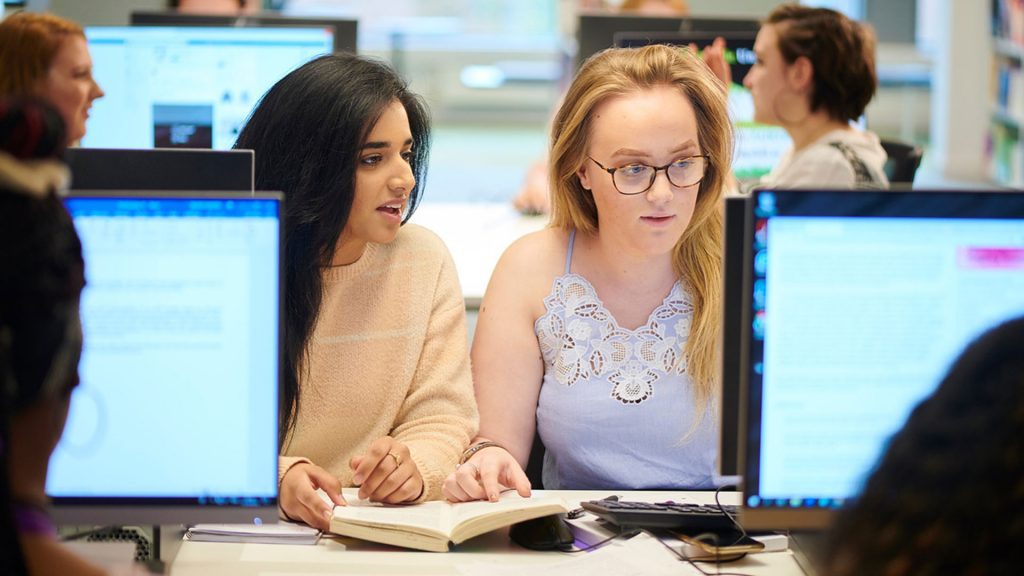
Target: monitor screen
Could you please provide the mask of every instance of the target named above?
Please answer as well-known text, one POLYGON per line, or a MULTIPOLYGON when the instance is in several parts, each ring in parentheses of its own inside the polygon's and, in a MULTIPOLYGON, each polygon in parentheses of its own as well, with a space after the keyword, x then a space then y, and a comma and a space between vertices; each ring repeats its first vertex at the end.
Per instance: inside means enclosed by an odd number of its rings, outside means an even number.
POLYGON ((756 32, 742 31, 698 32, 624 32, 615 34, 615 45, 625 47, 638 46, 659 43, 687 46, 692 43, 702 49, 720 36, 726 40, 726 58, 729 63, 732 76, 728 99, 729 112, 733 123, 736 141, 733 162, 733 174, 739 181, 755 181, 768 173, 779 161, 784 152, 791 147, 791 139, 784 128, 755 122, 753 97, 743 85, 743 80, 755 61, 754 47, 756 32))
POLYGON ((75 192, 64 200, 82 240, 87 282, 80 304, 84 338, 79 385, 74 391, 65 432, 51 459, 46 489, 53 501, 55 522, 69 524, 183 524, 201 522, 252 522, 255 516, 272 523, 277 517, 277 407, 281 373, 281 194, 187 195, 164 193, 75 192))
POLYGON ((230 149, 254 106, 270 87, 289 72, 309 60, 332 50, 332 32, 325 28, 105 27, 86 27, 86 35, 94 65, 93 74, 107 95, 93 103, 83 146, 98 148, 164 148, 168 147, 230 149))
POLYGON ((71 147, 65 151, 64 159, 72 173, 71 190, 188 190, 231 191, 254 192, 254 151, 248 150, 163 149, 119 149, 71 147))
POLYGON ((173 11, 157 11, 135 10, 130 14, 130 24, 134 26, 205 26, 228 27, 318 27, 330 29, 333 34, 335 52, 357 53, 358 21, 354 19, 319 17, 296 17, 270 13, 262 13, 231 15, 184 13, 173 11))
POLYGON ((598 51, 614 46, 614 34, 628 32, 681 32, 692 33, 744 31, 756 33, 760 28, 760 21, 751 19, 712 17, 647 16, 631 14, 581 13, 579 17, 576 34, 577 42, 576 66, 598 51))
POLYGON ((745 335, 749 340, 746 368, 743 524, 753 528, 823 528, 835 510, 857 494, 893 433, 899 430, 915 405, 932 392, 965 346, 988 328, 1024 313, 1024 193, 945 191, 796 191, 763 190, 753 193, 749 234, 751 288, 745 296, 750 316, 745 335))

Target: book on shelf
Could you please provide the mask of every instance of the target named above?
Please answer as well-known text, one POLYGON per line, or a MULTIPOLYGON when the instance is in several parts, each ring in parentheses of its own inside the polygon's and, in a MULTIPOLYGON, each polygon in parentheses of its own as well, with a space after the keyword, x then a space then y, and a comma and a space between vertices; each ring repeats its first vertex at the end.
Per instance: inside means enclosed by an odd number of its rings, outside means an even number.
POLYGON ((410 505, 387 505, 358 499, 354 489, 345 489, 343 493, 348 506, 335 506, 329 530, 337 534, 385 544, 428 551, 445 552, 453 546, 479 535, 523 521, 568 511, 567 505, 561 498, 553 496, 535 496, 524 499, 514 491, 505 491, 496 502, 481 501, 458 503, 443 501, 432 501, 410 505))
POLYGON ((992 16, 993 30, 996 36, 1004 38, 1011 42, 1024 46, 1024 0, 993 0, 993 9, 992 16))

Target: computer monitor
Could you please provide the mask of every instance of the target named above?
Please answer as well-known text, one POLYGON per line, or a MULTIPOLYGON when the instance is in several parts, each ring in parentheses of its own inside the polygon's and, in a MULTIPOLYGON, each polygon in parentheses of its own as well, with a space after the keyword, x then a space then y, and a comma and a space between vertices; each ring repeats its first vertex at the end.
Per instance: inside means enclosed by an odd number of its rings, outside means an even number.
POLYGON ((760 21, 752 19, 713 17, 649 16, 630 14, 585 13, 579 15, 576 35, 577 43, 576 64, 577 68, 589 57, 599 51, 614 46, 614 37, 616 33, 629 32, 719 32, 747 31, 756 33, 760 28, 760 21))
POLYGON ((251 111, 270 87, 289 72, 316 56, 331 52, 333 40, 331 30, 324 28, 112 27, 86 27, 86 35, 94 65, 93 74, 107 95, 94 101, 83 146, 97 148, 161 148, 168 147, 230 149, 251 111))
POLYGON ((254 192, 254 151, 248 150, 159 149, 117 149, 72 147, 65 152, 64 159, 72 173, 71 190, 197 190, 254 192))
POLYGON ((694 44, 702 49, 720 36, 725 39, 727 48, 725 56, 730 65, 732 80, 729 90, 729 111, 733 124, 736 141, 732 168, 734 176, 742 182, 750 182, 758 180, 776 166, 785 151, 791 147, 792 141, 784 128, 755 122, 753 97, 743 85, 743 80, 755 61, 754 46, 757 32, 741 31, 700 32, 623 32, 615 34, 615 45, 622 47, 642 46, 657 43, 685 46, 694 44))
POLYGON ((358 20, 341 18, 317 17, 295 17, 272 13, 263 13, 232 15, 185 13, 170 11, 133 10, 130 16, 130 25, 135 26, 170 26, 258 27, 299 27, 314 28, 319 27, 331 29, 333 36, 333 51, 357 53, 358 20))
POLYGON ((162 525, 207 522, 275 522, 277 517, 278 394, 282 377, 281 197, 280 193, 224 194, 129 192, 77 192, 64 200, 82 240, 87 282, 80 305, 84 337, 79 386, 74 390, 66 429, 51 459, 46 489, 53 502, 53 519, 60 524, 162 525))
POLYGON ((755 190, 750 206, 751 288, 745 297, 751 318, 743 335, 749 339, 744 373, 746 377, 743 457, 744 498, 740 521, 748 528, 811 529, 827 527, 835 510, 857 495, 892 434, 899 430, 912 409, 935 389, 952 363, 969 342, 990 327, 1024 313, 1024 192, 755 190))
POLYGON ((720 381, 719 424, 720 428, 719 451, 719 474, 724 477, 734 477, 740 474, 739 450, 741 387, 744 351, 742 350, 743 330, 746 324, 744 293, 746 274, 747 243, 746 222, 750 196, 735 195, 724 198, 722 350, 722 372, 720 381))

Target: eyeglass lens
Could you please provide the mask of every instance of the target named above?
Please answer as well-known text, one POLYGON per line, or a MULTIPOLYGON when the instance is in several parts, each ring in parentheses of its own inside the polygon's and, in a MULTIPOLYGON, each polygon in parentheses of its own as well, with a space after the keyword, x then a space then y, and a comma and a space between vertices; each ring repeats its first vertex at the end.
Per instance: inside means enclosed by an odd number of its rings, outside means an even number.
POLYGON ((612 176, 614 183, 619 192, 626 194, 638 194, 646 191, 653 185, 657 171, 664 169, 672 186, 683 187, 691 186, 699 182, 703 177, 706 164, 706 158, 699 156, 686 158, 681 158, 665 167, 657 169, 643 164, 633 164, 617 168, 612 176))

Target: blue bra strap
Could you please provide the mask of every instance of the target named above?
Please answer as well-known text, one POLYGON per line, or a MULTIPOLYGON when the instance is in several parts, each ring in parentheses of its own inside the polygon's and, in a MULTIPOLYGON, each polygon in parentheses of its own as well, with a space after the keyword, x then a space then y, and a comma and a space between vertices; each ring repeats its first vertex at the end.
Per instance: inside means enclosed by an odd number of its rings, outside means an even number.
POLYGON ((565 268, 564 274, 570 274, 570 269, 573 251, 575 234, 576 230, 574 228, 570 233, 568 242, 567 253, 565 268))

